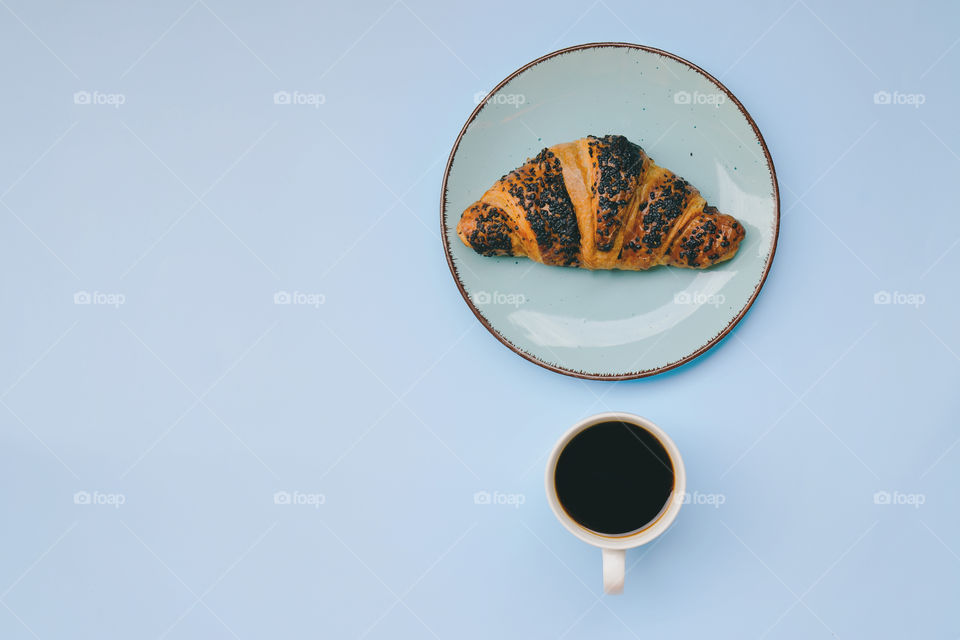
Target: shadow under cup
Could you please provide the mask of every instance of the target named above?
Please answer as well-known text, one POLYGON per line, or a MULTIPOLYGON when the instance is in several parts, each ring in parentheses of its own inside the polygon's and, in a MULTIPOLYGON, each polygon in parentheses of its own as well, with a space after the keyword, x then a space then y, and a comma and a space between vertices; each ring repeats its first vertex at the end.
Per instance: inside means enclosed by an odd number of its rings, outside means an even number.
POLYGON ((559 454, 554 473, 554 483, 557 498, 562 509, 578 525, 597 535, 611 537, 629 536, 641 532, 659 520, 667 510, 676 485, 676 469, 669 453, 658 437, 640 425, 618 420, 610 420, 587 427, 570 439, 559 454))

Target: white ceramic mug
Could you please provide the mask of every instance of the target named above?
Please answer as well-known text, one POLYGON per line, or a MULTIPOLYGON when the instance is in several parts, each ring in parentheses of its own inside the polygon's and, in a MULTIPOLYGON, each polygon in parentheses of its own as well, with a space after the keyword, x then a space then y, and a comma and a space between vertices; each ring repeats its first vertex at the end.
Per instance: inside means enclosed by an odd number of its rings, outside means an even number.
POLYGON ((592 416, 581 421, 568 430, 556 444, 547 463, 546 476, 546 491, 549 504, 555 515, 566 528, 578 538, 601 549, 604 591, 609 594, 622 593, 625 575, 625 550, 649 543, 667 530, 675 519, 683 503, 686 487, 685 469, 678 449, 675 444, 665 432, 652 422, 640 416, 621 412, 608 412, 592 416), (674 471, 674 487, 659 515, 639 530, 620 535, 606 535, 587 529, 569 516, 561 504, 556 491, 555 472, 560 455, 575 436, 593 426, 605 422, 624 422, 641 427, 657 438, 668 454, 672 462, 674 471))

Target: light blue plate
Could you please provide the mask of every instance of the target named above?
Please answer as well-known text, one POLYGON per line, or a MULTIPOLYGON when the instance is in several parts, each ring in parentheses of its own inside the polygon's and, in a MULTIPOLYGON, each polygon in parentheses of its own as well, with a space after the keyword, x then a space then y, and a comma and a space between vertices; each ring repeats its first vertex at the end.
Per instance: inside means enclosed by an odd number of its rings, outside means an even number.
POLYGON ((695 65, 666 52, 630 44, 604 43, 578 46, 552 53, 521 68, 496 87, 470 117, 455 144, 446 169, 442 210, 443 238, 450 268, 463 295, 478 318, 500 341, 526 359, 560 373, 594 379, 625 379, 649 376, 686 363, 718 343, 744 315, 761 289, 774 254, 779 226, 779 198, 773 163, 758 128, 738 100, 718 81, 695 65), (483 257, 464 245, 455 232, 462 211, 479 198, 494 182, 545 147, 590 135, 620 134, 640 145, 660 165, 687 179, 718 209, 737 218, 746 228, 746 236, 735 258, 704 271, 661 266, 646 272, 598 271, 542 265, 523 258, 483 257))

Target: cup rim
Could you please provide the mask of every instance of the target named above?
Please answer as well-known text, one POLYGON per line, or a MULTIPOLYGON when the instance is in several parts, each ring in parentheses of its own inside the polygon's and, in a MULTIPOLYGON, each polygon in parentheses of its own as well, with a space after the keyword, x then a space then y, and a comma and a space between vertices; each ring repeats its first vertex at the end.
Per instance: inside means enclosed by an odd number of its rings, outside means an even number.
POLYGON ((659 426, 644 417, 626 412, 603 412, 580 420, 566 431, 554 446, 546 466, 545 483, 548 502, 556 517, 572 534, 591 545, 608 549, 627 549, 647 544, 667 530, 675 520, 682 505, 686 489, 686 477, 684 465, 676 444, 659 426), (555 473, 560 454, 574 437, 583 431, 597 424, 610 421, 621 421, 644 428, 658 439, 668 453, 674 468, 674 487, 661 513, 649 524, 637 531, 623 535, 611 536, 598 533, 584 527, 571 518, 560 503, 555 486, 555 473))

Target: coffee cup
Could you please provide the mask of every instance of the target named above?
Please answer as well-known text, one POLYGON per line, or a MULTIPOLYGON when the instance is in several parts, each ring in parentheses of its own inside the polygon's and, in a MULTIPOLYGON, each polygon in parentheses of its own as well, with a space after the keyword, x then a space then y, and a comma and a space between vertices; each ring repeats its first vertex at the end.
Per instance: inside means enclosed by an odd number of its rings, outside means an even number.
POLYGON ((626 550, 647 544, 664 533, 674 521, 683 503, 686 487, 685 469, 678 449, 669 436, 650 420, 630 413, 608 412, 595 415, 578 422, 561 437, 552 450, 546 469, 546 491, 549 505, 562 524, 579 539, 601 549, 604 592, 611 594, 622 593, 624 583, 626 550))

